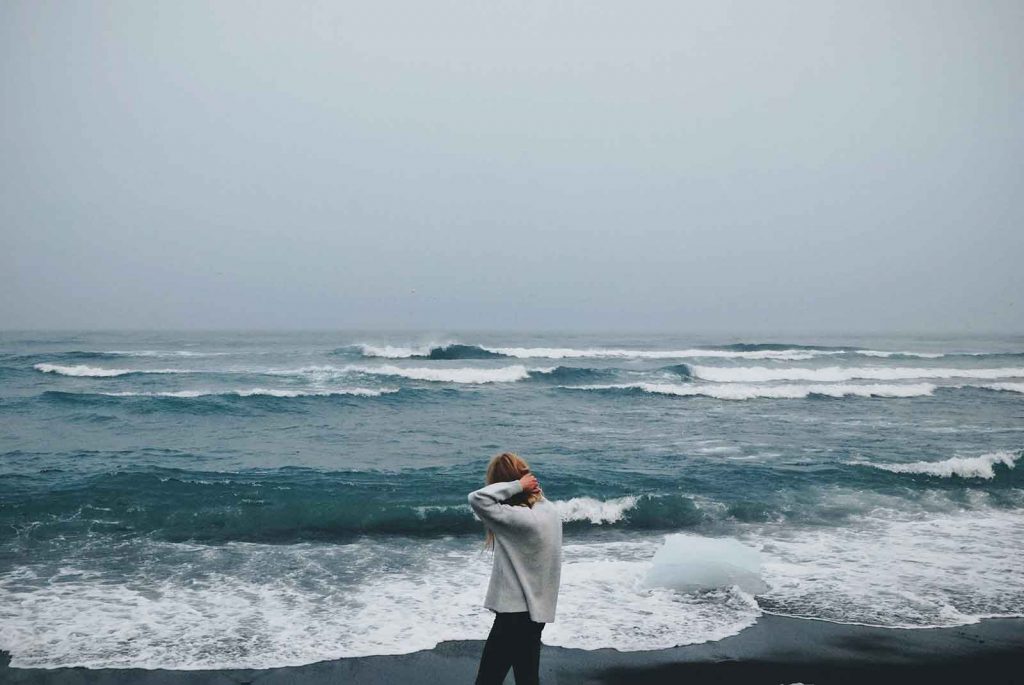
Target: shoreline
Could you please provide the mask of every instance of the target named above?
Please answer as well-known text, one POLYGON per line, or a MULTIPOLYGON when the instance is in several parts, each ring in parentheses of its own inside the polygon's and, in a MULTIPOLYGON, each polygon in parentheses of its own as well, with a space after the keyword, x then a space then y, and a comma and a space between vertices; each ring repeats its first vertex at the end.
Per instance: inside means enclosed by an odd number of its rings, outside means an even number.
MULTIPOLYGON (((1024 618, 983 619, 980 623, 950 628, 879 628, 763 614, 754 625, 733 636, 718 641, 643 652, 622 652, 609 648, 589 651, 544 645, 541 656, 541 681, 545 683, 709 683, 754 684, 901 683, 920 681, 935 683, 983 682, 987 684, 1024 682, 1024 618)), ((300 666, 260 669, 185 670, 63 667, 50 669, 9 667, 10 653, 0 650, 0 683, 50 683, 56 685, 84 683, 160 685, 187 684, 276 684, 297 683, 301 685, 416 683, 473 683, 484 639, 442 642, 433 648, 407 654, 343 658, 300 666)))

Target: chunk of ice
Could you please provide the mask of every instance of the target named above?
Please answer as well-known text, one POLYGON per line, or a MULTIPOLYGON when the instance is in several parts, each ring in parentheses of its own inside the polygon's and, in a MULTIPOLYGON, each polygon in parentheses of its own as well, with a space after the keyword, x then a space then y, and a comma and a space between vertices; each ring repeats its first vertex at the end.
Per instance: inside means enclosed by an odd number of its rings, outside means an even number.
POLYGON ((682 592, 689 592, 737 586, 746 593, 756 594, 765 592, 768 588, 761 577, 761 563, 759 551, 730 538, 708 538, 700 536, 683 534, 671 534, 666 537, 664 544, 655 554, 652 564, 644 580, 645 588, 663 587, 682 592))

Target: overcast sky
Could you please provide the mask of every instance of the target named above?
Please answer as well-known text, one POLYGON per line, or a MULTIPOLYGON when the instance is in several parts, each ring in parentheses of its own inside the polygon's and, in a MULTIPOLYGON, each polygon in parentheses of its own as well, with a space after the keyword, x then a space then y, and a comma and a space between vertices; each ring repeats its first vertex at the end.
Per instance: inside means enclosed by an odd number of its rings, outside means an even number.
POLYGON ((52 2, 5 0, 0 10, 0 328, 243 328, 622 329, 681 331, 1024 331, 1024 2, 945 2, 444 2, 52 2))

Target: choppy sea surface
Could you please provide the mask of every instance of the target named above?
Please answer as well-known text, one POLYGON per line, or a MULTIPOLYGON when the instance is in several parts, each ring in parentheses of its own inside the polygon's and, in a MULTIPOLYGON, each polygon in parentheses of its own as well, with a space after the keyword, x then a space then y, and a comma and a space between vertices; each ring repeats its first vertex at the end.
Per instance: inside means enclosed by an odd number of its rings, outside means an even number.
POLYGON ((515 450, 528 459, 564 519, 564 566, 557 620, 544 631, 545 644, 638 651, 724 638, 754 623, 762 612, 893 627, 951 626, 1024 612, 1024 337, 891 338, 861 337, 732 339, 691 336, 321 333, 0 333, 0 643, 17 667, 255 668, 301 664, 338 657, 411 652, 444 640, 484 638, 493 614, 481 607, 492 561, 481 549, 484 530, 466 505, 466 493, 481 486, 487 459, 497 451, 515 450), (732 585, 688 591, 647 583, 655 555, 673 532, 742 544, 760 552, 762 586, 756 593, 732 585))

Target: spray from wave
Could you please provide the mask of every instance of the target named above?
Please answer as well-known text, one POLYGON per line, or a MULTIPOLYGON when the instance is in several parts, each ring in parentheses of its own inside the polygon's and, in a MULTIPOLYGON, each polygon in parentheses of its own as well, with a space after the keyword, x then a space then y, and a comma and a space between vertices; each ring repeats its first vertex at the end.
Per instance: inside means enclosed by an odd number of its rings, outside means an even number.
POLYGON ((577 497, 566 500, 559 500, 553 501, 563 522, 582 521, 588 521, 593 524, 615 523, 622 520, 627 511, 636 506, 638 500, 638 496, 627 496, 604 501, 589 497, 577 497))

